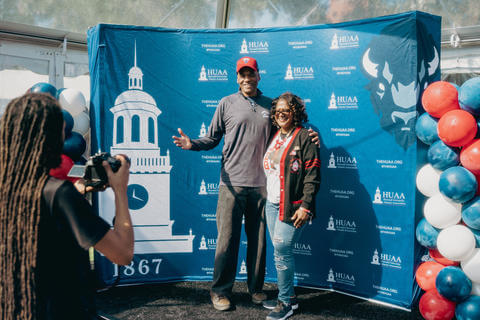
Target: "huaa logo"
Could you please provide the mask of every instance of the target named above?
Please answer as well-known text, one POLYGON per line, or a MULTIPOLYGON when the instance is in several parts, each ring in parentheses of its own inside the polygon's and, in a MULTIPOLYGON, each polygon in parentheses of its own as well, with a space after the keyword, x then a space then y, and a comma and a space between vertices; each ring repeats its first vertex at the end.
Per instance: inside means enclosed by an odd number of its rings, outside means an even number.
POLYGON ((258 53, 268 53, 269 51, 269 45, 267 41, 248 41, 244 38, 242 42, 241 48, 239 53, 241 54, 258 53))
POLYGON ((218 194, 218 183, 206 183, 204 179, 202 179, 199 190, 198 194, 201 195, 207 195, 218 194))
POLYGON ((359 38, 357 34, 343 34, 337 35, 339 34, 335 33, 332 38, 330 48, 330 50, 334 50, 348 48, 357 48, 359 45, 359 38))
POLYGON ((356 233, 357 229, 356 222, 352 220, 340 219, 334 219, 333 215, 331 215, 329 219, 328 224, 326 230, 333 231, 345 232, 356 233))
POLYGON ((355 279, 354 275, 341 272, 336 272, 331 268, 330 267, 327 277, 327 282, 342 284, 351 286, 355 286, 355 279))
POLYGON ((328 168, 338 168, 336 167, 335 158, 333 152, 332 152, 330 156, 329 163, 327 167, 328 168))
POLYGON ((337 108, 336 97, 335 95, 332 91, 332 94, 330 98, 330 101, 328 109, 337 109, 338 107, 337 108))
POLYGON ((200 138, 205 137, 207 133, 207 129, 206 128, 205 123, 202 123, 199 135, 197 136, 200 138))
POLYGON ((332 152, 330 156, 329 161, 327 168, 334 169, 357 169, 357 161, 355 157, 351 157, 348 155, 338 155, 337 153, 336 157, 333 152, 332 152))
POLYGON ((440 71, 438 50, 435 46, 432 36, 428 33, 422 23, 417 23, 416 34, 410 34, 405 39, 405 30, 395 25, 384 28, 379 36, 375 37, 370 43, 362 56, 361 63, 363 71, 370 81, 365 88, 370 91, 370 98, 375 112, 380 118, 380 124, 383 129, 394 136, 396 143, 405 150, 415 142, 416 138, 414 129, 417 113, 416 109, 421 92, 426 88, 428 84, 437 79, 440 71), (407 50, 418 47, 417 61, 409 61, 413 55, 407 50), (422 39, 422 41, 415 40, 422 39))
POLYGON ((203 81, 201 82, 208 81, 228 81, 228 73, 226 69, 210 68, 207 69, 203 64, 202 66, 199 75, 198 81, 203 81))
POLYGON ((374 200, 372 201, 374 204, 381 205, 394 205, 405 206, 406 204, 406 198, 404 194, 405 193, 400 192, 390 191, 381 191, 379 187, 377 186, 374 196, 374 200))
POLYGON ((243 39, 240 52, 242 54, 247 54, 249 53, 247 44, 246 39, 243 39))
POLYGON ((202 65, 199 77, 199 79, 197 80, 202 81, 208 81, 205 67, 202 65))
POLYGON ((287 67, 286 73, 284 79, 287 80, 293 80, 293 74, 291 65, 290 63, 287 67))
POLYGON ((216 240, 215 238, 209 239, 205 238, 205 237, 203 234, 200 241, 200 244, 198 250, 215 250, 216 248, 216 240))
POLYGON ((379 265, 383 266, 397 269, 401 269, 402 267, 402 261, 400 256, 395 256, 391 254, 384 253, 380 253, 376 248, 373 253, 372 260, 370 263, 374 265, 379 265))
POLYGON ((293 66, 293 68, 291 64, 288 64, 285 74, 284 80, 292 80, 313 79, 314 77, 314 71, 313 67, 309 66, 293 66))
POLYGON ((339 95, 337 96, 333 91, 330 97, 328 109, 332 110, 341 109, 358 109, 358 98, 355 96, 350 96, 346 95, 341 96, 339 95))
POLYGON ((335 33, 333 37, 332 38, 330 49, 337 49, 339 48, 338 43, 338 37, 336 33, 335 33))

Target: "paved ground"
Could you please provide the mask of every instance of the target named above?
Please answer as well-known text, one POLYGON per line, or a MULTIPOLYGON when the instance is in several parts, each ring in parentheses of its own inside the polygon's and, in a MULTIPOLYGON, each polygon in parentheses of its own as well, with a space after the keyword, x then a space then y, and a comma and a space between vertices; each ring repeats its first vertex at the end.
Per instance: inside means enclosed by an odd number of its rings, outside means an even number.
MULTIPOLYGON (((175 283, 114 288, 104 292, 100 292, 97 297, 98 312, 110 315, 119 320, 166 319, 193 319, 197 320, 210 319, 264 319, 269 311, 259 306, 255 306, 250 302, 245 283, 236 283, 234 288, 233 299, 236 304, 235 310, 224 312, 217 311, 211 306, 209 294, 210 282, 181 282, 175 283)), ((300 305, 299 312, 289 319, 295 320, 306 319, 321 319, 336 320, 357 319, 402 320, 423 319, 417 309, 408 312, 371 303, 355 298, 335 293, 325 291, 301 288, 296 289, 300 305)), ((265 291, 271 298, 276 296, 276 286, 272 284, 265 284, 265 291)))

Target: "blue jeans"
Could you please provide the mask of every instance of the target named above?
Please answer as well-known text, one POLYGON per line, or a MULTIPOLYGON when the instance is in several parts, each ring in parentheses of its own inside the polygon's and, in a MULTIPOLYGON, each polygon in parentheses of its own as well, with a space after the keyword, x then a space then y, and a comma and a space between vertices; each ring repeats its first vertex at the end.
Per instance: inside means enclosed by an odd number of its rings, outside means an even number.
POLYGON ((285 304, 289 305, 291 298, 295 296, 294 287, 294 278, 295 264, 293 252, 293 247, 300 235, 303 228, 295 228, 291 222, 286 223, 279 220, 279 204, 274 204, 266 200, 265 211, 268 229, 274 248, 274 259, 277 272, 277 282, 279 291, 278 300, 282 301, 285 304))

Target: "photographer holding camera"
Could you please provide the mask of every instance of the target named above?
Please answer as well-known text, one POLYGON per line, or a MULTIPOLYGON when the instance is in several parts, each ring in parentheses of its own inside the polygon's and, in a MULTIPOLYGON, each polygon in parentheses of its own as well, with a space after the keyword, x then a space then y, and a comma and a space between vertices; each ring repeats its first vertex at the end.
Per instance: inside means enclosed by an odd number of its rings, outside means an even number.
POLYGON ((114 190, 116 214, 113 228, 96 214, 91 206, 70 182, 56 179, 48 175, 49 170, 60 164, 64 135, 64 124, 61 109, 56 100, 47 94, 28 93, 11 101, 7 106, 0 123, 0 314, 2 320, 24 319, 97 319, 94 301, 94 291, 89 269, 88 249, 92 246, 113 262, 122 265, 129 264, 133 257, 134 240, 126 193, 129 175, 129 164, 125 156, 115 156, 121 163, 114 173, 109 162, 103 160, 102 164, 108 178, 108 184, 114 190))

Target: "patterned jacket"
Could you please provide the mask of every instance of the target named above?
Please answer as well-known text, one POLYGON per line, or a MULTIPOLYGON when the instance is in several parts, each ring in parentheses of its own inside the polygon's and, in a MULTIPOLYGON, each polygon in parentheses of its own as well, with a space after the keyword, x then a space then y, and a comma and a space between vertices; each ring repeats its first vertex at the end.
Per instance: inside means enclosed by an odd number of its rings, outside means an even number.
POLYGON ((320 159, 318 146, 314 144, 308 134, 308 130, 302 127, 297 127, 293 133, 290 142, 285 149, 280 161, 280 208, 279 219, 284 222, 291 222, 291 218, 300 206, 309 210, 315 217, 315 196, 319 189, 320 183, 320 159))

